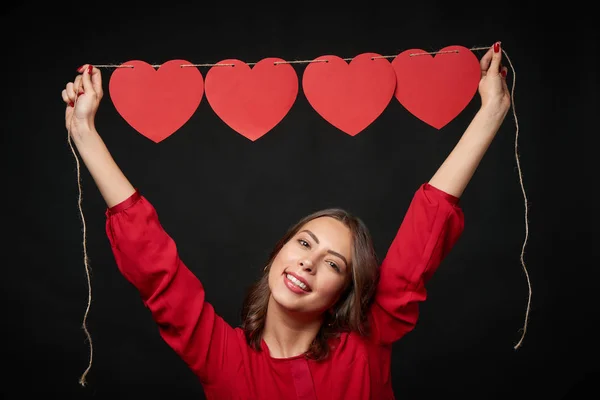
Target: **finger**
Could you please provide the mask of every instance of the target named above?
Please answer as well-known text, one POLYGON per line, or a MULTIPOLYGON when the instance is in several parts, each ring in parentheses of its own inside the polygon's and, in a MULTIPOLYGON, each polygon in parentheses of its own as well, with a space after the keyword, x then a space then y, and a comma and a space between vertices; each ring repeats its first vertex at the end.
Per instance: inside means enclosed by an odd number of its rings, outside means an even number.
POLYGON ((84 69, 82 75, 83 86, 83 90, 88 93, 93 93, 94 91, 94 87, 93 87, 90 75, 91 71, 94 67, 91 65, 87 64, 84 69))
POLYGON ((493 49, 489 48, 485 55, 481 58, 480 63, 481 69, 483 74, 484 73, 485 74, 489 68, 493 55, 493 49))
POLYGON ((82 86, 82 77, 83 76, 79 75, 75 78, 74 83, 74 89, 78 96, 81 95, 84 91, 84 90, 82 86))
POLYGON ((487 72, 490 74, 499 74, 500 72, 500 68, 502 56, 501 42, 497 42, 491 47, 493 48, 493 52, 492 59, 490 65, 490 66, 487 72))
POLYGON ((77 96, 76 95, 74 84, 73 82, 69 82, 66 86, 65 90, 67 96, 71 102, 74 102, 77 96))
POLYGON ((66 107, 65 110, 65 126, 68 132, 70 133, 71 123, 71 119, 74 111, 73 106, 69 105, 71 106, 66 107))
POLYGON ((503 89, 506 94, 509 94, 509 91, 507 83, 507 79, 508 71, 507 67, 503 67, 503 69, 501 73, 502 79, 503 89))
POLYGON ((101 73, 99 69, 95 67, 91 66, 90 75, 92 86, 96 94, 99 98, 101 98, 103 94, 102 82, 101 73))
POLYGON ((63 89, 62 94, 62 98, 65 103, 69 106, 73 106, 74 105, 70 98, 69 97, 66 89, 63 89))

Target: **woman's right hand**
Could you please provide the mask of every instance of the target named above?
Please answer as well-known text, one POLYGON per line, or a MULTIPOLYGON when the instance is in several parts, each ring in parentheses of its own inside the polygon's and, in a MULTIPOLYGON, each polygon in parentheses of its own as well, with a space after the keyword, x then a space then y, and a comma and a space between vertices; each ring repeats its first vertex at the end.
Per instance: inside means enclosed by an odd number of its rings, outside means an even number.
POLYGON ((65 122, 67 130, 74 140, 81 139, 88 132, 95 130, 94 119, 101 100, 103 96, 102 82, 100 70, 89 64, 85 64, 78 69, 79 75, 76 76, 73 82, 68 82, 65 88, 62 92, 62 98, 66 105, 65 116, 65 122))
POLYGON ((112 207, 128 198, 136 191, 124 175, 112 157, 97 131, 94 122, 96 113, 103 95, 101 76, 100 70, 86 63, 76 71, 80 72, 73 81, 68 83, 62 93, 62 97, 66 105, 65 118, 66 127, 78 150, 80 155, 106 202, 108 207, 112 207))

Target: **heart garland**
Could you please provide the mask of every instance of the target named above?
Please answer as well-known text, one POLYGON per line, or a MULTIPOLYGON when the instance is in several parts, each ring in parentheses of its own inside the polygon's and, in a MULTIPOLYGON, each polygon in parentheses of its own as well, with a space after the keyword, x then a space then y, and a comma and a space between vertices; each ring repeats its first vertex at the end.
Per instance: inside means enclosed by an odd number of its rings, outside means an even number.
POLYGON ((456 117, 468 104, 476 93, 481 75, 480 65, 476 56, 467 48, 460 46, 449 46, 442 49, 434 56, 420 49, 413 49, 404 51, 394 58, 391 64, 395 72, 397 80, 394 96, 409 112, 426 123, 439 130, 456 117))
MULTIPOLYGON (((299 87, 297 74, 290 64, 279 58, 265 58, 252 67, 237 59, 224 60, 210 67, 205 81, 197 68, 185 60, 172 60, 163 64, 156 70, 149 64, 137 60, 126 62, 112 74, 109 85, 109 92, 117 111, 129 125, 146 137, 157 143, 169 137, 189 120, 198 107, 205 92, 209 104, 219 118, 233 130, 254 142, 270 131, 284 119, 297 99, 299 87)), ((321 117, 344 133, 354 136, 363 131, 377 119, 394 97, 409 112, 425 123, 439 130, 462 112, 476 93, 480 77, 479 59, 467 48, 462 46, 448 46, 433 55, 423 50, 412 49, 401 52, 391 62, 377 53, 364 53, 354 57, 350 63, 334 55, 319 56, 307 64, 302 79, 302 88, 309 103, 321 117)))
POLYGON ((109 84, 109 93, 116 110, 125 120, 132 127, 147 138, 157 143, 170 136, 185 124, 196 111, 203 97, 204 85, 203 77, 198 69, 194 67, 181 67, 190 63, 184 60, 172 60, 165 63, 157 70, 149 64, 143 61, 133 60, 125 63, 112 74, 109 84))
POLYGON ((363 53, 354 58, 349 64, 341 58, 333 55, 320 57, 306 67, 303 77, 303 87, 304 93, 312 107, 327 121, 350 136, 355 136, 375 121, 388 105, 393 96, 396 83, 395 73, 389 62, 378 54, 372 53, 363 53))
POLYGON ((207 99, 215 113, 230 127, 243 136, 253 141, 257 140, 276 126, 288 113, 295 101, 298 93, 298 79, 295 71, 291 65, 278 58, 266 58, 257 63, 252 69, 245 63, 238 60, 222 60, 209 70, 206 77, 206 86, 205 90, 207 99))

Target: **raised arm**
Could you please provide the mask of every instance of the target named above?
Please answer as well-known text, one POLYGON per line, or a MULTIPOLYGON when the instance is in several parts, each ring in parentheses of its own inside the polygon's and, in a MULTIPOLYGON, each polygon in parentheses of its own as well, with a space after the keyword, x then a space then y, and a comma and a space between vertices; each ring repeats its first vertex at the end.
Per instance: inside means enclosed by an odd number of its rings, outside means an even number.
POLYGON ((502 57, 502 52, 499 41, 483 56, 480 62, 482 75, 479 85, 479 91, 481 98, 481 107, 452 151, 431 179, 429 183, 441 190, 456 197, 460 197, 471 179, 475 171, 499 129, 510 107, 510 97, 505 78, 507 69, 501 65, 502 57))
POLYGON ((481 77, 479 88, 482 103, 480 109, 452 151, 430 180, 416 192, 403 221, 387 253, 380 270, 380 278, 370 316, 373 329, 373 339, 382 344, 389 345, 413 329, 416 324, 419 313, 419 303, 425 300, 427 296, 425 285, 458 239, 464 228, 464 217, 458 201, 502 123, 510 106, 509 94, 505 79, 507 69, 501 66, 501 50, 498 42, 481 59, 481 77))
POLYGON ((62 97, 66 104, 65 117, 66 127, 85 165, 95 182, 108 207, 121 203, 136 191, 115 162, 95 128, 95 116, 103 95, 101 74, 98 69, 86 64, 80 68, 74 81, 68 83, 62 93, 62 97))
POLYGON ((143 303, 150 311, 159 328, 161 336, 199 377, 204 384, 212 384, 228 376, 228 372, 235 370, 240 359, 234 331, 213 309, 205 299, 205 292, 201 283, 180 259, 175 242, 162 227, 155 209, 128 181, 109 153, 94 125, 94 118, 102 96, 102 85, 100 71, 86 65, 79 70, 81 74, 63 90, 62 95, 66 105, 66 126, 85 165, 89 170, 108 207, 106 214, 106 231, 118 268, 124 276, 140 293, 143 303))

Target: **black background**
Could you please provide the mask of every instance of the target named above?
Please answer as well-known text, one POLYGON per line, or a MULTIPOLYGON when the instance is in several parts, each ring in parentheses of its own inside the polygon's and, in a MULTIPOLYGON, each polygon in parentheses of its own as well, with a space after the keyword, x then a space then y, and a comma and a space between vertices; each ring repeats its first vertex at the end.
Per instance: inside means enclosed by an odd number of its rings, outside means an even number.
MULTIPOLYGON (((349 58, 367 51, 393 55, 411 47, 434 51, 449 45, 488 46, 500 39, 516 70, 515 121, 511 111, 461 200, 466 216, 465 233, 432 280, 417 329, 395 345, 392 370, 395 393, 401 399, 473 398, 482 399, 576 399, 591 382, 593 329, 598 315, 593 308, 596 266, 592 236, 596 198, 592 192, 595 182, 586 166, 594 163, 595 114, 597 110, 597 36, 588 10, 571 2, 560 9, 497 2, 465 5, 432 1, 410 4, 318 6, 305 3, 279 4, 266 8, 245 4, 196 5, 111 3, 6 6, 2 14, 5 89, 4 108, 5 216, 10 222, 1 288, 3 309, 2 394, 7 400, 36 394, 78 399, 139 398, 204 398, 200 384, 174 352, 164 344, 137 293, 117 271, 104 231, 105 205, 83 165, 81 179, 93 298, 88 324, 93 340, 93 361, 86 388, 77 383, 88 364, 89 351, 81 325, 88 298, 79 211, 76 161, 68 146, 61 91, 82 63, 107 64, 137 59, 157 64, 176 58, 206 64, 231 57, 252 63, 266 57, 308 60, 327 53, 349 58), (530 214, 525 259, 533 287, 532 310, 523 347, 514 351, 526 311, 528 288, 519 258, 525 238, 525 209, 514 152, 517 122, 519 150, 530 214)), ((115 111, 107 91, 111 69, 103 70, 105 95, 96 123, 113 156, 129 178, 157 208, 163 224, 178 244, 182 259, 206 285, 208 298, 227 321, 236 326, 245 289, 258 277, 272 245, 292 222, 309 212, 328 206, 341 206, 359 215, 370 226, 379 256, 383 256, 418 185, 430 178, 463 132, 480 105, 478 94, 459 116, 439 131, 419 121, 394 100, 379 119, 355 138, 344 134, 324 121, 310 106, 301 92, 286 119, 255 143, 232 131, 213 113, 205 97, 190 121, 164 142, 155 144, 132 129, 115 111)), ((293 65, 301 79, 304 64, 293 65)), ((509 70, 509 87, 515 77, 509 70)))

